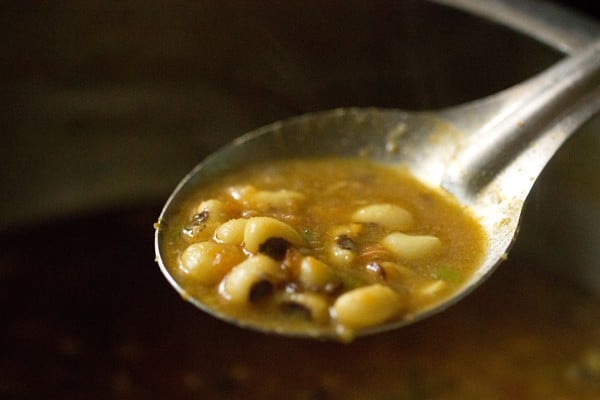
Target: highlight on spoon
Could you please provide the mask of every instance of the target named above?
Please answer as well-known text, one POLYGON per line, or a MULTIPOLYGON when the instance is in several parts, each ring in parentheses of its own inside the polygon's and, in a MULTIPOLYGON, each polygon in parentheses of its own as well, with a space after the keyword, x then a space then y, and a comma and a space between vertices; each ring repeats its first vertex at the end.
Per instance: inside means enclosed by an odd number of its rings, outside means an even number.
POLYGON ((489 237, 472 213, 441 188, 416 179, 409 166, 415 159, 410 149, 422 140, 456 138, 457 133, 448 125, 429 116, 416 116, 394 111, 350 109, 309 115, 267 127, 247 135, 206 159, 182 181, 166 204, 157 225, 156 249, 160 266, 166 277, 184 298, 212 315, 244 327, 286 335, 350 340, 354 337, 399 327, 426 317, 454 302, 471 289, 485 260, 489 237), (314 139, 330 146, 320 146, 321 155, 313 144, 314 139))

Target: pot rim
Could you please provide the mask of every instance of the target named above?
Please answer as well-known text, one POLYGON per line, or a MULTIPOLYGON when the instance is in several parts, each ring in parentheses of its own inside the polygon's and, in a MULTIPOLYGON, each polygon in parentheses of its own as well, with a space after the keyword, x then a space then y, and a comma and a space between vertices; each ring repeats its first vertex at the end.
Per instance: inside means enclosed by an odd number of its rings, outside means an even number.
POLYGON ((522 33, 556 49, 563 53, 570 54, 588 45, 595 39, 600 36, 600 24, 594 19, 567 8, 538 0, 430 0, 431 2, 455 8, 505 26, 522 33))

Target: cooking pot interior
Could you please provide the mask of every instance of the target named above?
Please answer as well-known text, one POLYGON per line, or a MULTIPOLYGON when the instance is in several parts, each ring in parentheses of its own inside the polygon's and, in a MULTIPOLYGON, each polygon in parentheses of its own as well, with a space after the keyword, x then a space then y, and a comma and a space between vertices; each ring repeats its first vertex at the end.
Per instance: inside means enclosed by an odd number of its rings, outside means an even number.
POLYGON ((600 208, 598 119, 592 120, 562 148, 537 183, 523 219, 522 231, 507 262, 476 292, 446 312, 408 328, 359 340, 347 345, 275 337, 236 328, 211 318, 180 299, 163 279, 153 259, 152 226, 164 201, 181 177, 209 153, 239 135, 264 124, 304 112, 347 106, 378 106, 419 110, 444 107, 486 96, 536 74, 563 56, 558 51, 529 37, 479 17, 432 2, 408 1, 200 2, 14 2, 0 15, 5 60, 0 67, 3 83, 1 156, 0 229, 0 398, 137 398, 342 399, 484 399, 595 398, 600 390, 600 302, 591 292, 600 285, 598 262, 600 208))
POLYGON ((179 4, 167 7, 157 2, 41 4, 31 8, 16 2, 3 12, 3 25, 13 39, 4 43, 7 62, 1 67, 4 84, 3 123, 7 128, 0 154, 7 168, 0 170, 0 179, 12 190, 2 193, 1 221, 5 226, 140 200, 163 200, 179 179, 206 155, 243 132, 298 113, 347 106, 396 107, 417 110, 453 105, 496 92, 538 72, 561 56, 556 52, 518 33, 454 9, 422 1, 282 2, 276 5, 258 2, 217 1, 179 4))

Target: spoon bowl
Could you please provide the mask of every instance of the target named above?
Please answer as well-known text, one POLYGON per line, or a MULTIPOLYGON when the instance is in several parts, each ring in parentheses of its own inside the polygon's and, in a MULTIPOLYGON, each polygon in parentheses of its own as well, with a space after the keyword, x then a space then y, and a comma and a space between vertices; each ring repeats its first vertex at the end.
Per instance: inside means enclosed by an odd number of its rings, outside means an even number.
MULTIPOLYGON (((233 319, 188 296, 166 267, 161 254, 166 239, 159 226, 168 222, 186 198, 197 188, 223 174, 260 161, 304 157, 366 157, 379 163, 405 166, 420 180, 430 186, 443 188, 458 199, 461 204, 472 210, 488 237, 487 252, 480 267, 452 297, 417 314, 414 318, 400 320, 356 331, 356 337, 396 328, 420 320, 450 306, 470 292, 504 260, 516 236, 523 207, 536 178, 553 155, 576 129, 600 110, 600 42, 596 42, 531 79, 492 96, 462 105, 433 112, 412 112, 390 109, 362 108, 345 108, 309 114, 274 123, 242 136, 208 157, 193 169, 177 186, 163 208, 155 236, 155 248, 158 263, 166 278, 181 295, 203 310, 227 321, 246 327, 247 321, 233 319)), ((305 333, 278 331, 278 334, 298 336, 305 333)), ((313 331, 310 336, 321 337, 325 332, 313 331)))

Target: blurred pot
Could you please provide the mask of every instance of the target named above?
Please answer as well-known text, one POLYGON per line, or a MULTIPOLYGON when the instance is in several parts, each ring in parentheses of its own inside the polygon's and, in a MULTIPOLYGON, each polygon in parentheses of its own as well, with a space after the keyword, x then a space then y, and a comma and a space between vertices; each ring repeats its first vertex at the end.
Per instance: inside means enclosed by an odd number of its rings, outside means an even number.
POLYGON ((4 321, 0 339, 0 397, 123 398, 215 398, 306 398, 482 398, 540 398, 547 394, 592 398, 598 387, 596 357, 600 358, 598 299, 583 297, 581 286, 600 291, 600 117, 589 122, 561 149, 537 183, 526 211, 521 234, 508 262, 478 292, 445 314, 408 329, 367 339, 347 346, 272 338, 230 327, 201 314, 175 296, 152 261, 152 222, 172 188, 201 158, 240 134, 264 124, 296 114, 342 106, 375 106, 422 110, 447 106, 486 96, 529 77, 600 35, 598 22, 547 2, 507 0, 370 1, 246 2, 232 0, 200 2, 55 2, 5 4, 0 24, 4 62, 0 67, 3 86, 1 99, 0 178, 0 308, 4 321), (551 383, 543 389, 530 382, 546 373, 551 383), (458 370, 477 372, 478 377, 459 378, 458 370))

